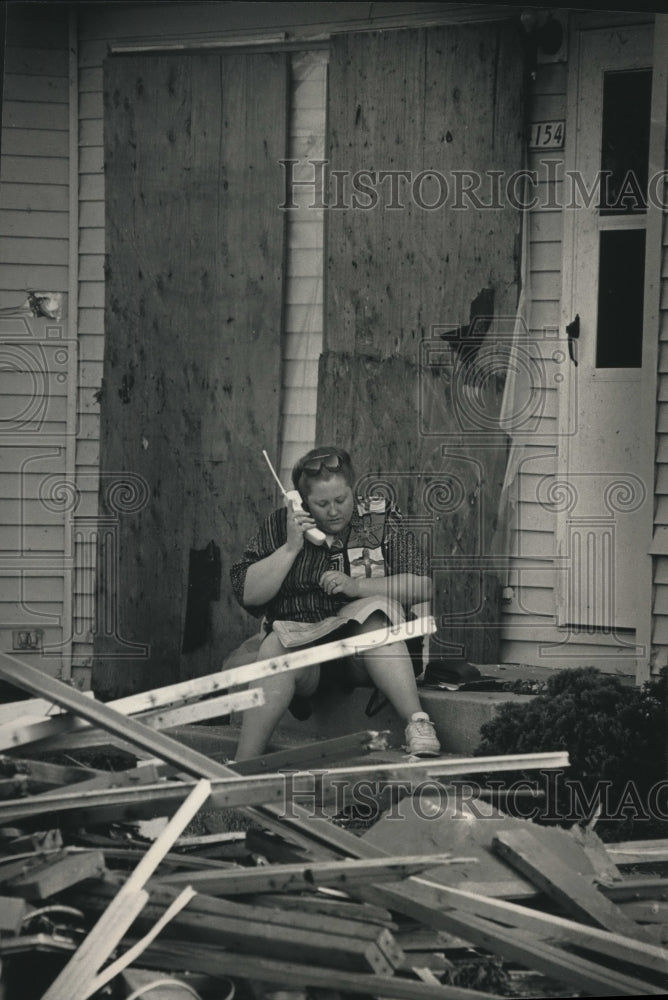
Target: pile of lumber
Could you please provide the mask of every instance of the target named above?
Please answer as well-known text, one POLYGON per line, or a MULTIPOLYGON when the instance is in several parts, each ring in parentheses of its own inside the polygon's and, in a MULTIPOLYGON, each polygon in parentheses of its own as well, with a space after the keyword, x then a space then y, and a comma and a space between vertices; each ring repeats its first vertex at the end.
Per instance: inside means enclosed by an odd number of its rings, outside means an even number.
MULTIPOLYGON (((224 763, 230 748, 206 755, 176 737, 180 726, 245 710, 262 699, 262 689, 236 690, 277 670, 297 669, 314 653, 312 649, 104 704, 5 654, 0 654, 0 678, 32 696, 0 707, 0 994, 4 1000, 85 1000, 89 997, 149 997, 159 1000, 223 998, 329 1000, 348 993, 413 1000, 507 996, 607 996, 664 995, 668 984, 668 879, 636 876, 645 861, 655 865, 668 859, 665 842, 604 846, 591 829, 549 827, 509 815, 465 783, 474 775, 567 767, 566 753, 479 758, 405 759, 384 751, 380 734, 368 732, 277 752, 244 764, 224 763), (333 815, 343 800, 354 805, 359 787, 373 788, 383 810, 376 821, 359 830, 333 815), (81 749, 102 746, 122 751, 123 769, 96 769, 82 763, 81 749), (232 809, 242 829, 201 833, 202 818, 232 809)), ((404 626, 364 637, 370 647, 404 639, 404 626)), ((318 647, 319 661, 351 652, 349 640, 318 647)), ((433 629, 432 621, 409 623, 413 634, 433 629)))

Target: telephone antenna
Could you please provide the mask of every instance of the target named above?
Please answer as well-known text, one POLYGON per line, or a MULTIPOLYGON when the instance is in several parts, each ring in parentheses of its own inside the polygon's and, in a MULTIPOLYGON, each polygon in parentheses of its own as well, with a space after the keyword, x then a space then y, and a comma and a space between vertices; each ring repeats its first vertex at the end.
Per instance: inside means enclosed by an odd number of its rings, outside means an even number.
POLYGON ((267 453, 263 448, 262 453, 272 474, 282 493, 286 496, 286 492, 277 474, 276 473, 267 453))

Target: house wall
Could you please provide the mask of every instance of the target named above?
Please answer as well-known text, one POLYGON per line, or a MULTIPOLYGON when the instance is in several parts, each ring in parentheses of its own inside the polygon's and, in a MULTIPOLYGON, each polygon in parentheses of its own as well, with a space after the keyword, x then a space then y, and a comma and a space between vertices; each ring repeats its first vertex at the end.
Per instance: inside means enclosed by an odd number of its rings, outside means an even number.
POLYGON ((70 93, 71 89, 68 14, 65 4, 43 5, 38 20, 26 4, 8 4, 2 124, 2 157, 0 167, 0 542, 0 651, 16 651, 16 631, 41 631, 40 649, 16 653, 52 672, 68 676, 73 562, 69 529, 71 497, 67 484, 72 467, 76 412, 76 345, 67 308, 70 275, 71 173, 70 93), (28 292, 61 293, 64 302, 60 319, 36 318, 25 305, 28 292))
MULTIPOLYGON (((45 639, 67 644, 47 661, 51 671, 68 670, 69 637, 61 622, 73 619, 72 650, 74 668, 90 664, 95 616, 95 517, 97 510, 99 454, 99 407, 104 339, 104 200, 102 63, 111 45, 157 45, 285 37, 321 37, 329 31, 487 19, 510 13, 506 6, 427 4, 374 4, 374 18, 362 17, 360 4, 136 4, 130 18, 126 5, 77 4, 78 92, 70 96, 67 19, 60 4, 48 4, 37 20, 27 4, 11 4, 6 58, 0 198, 0 307, 20 305, 26 288, 71 293, 74 279, 79 301, 64 330, 67 337, 74 332, 78 357, 75 379, 67 381, 67 393, 51 396, 55 452, 24 477, 20 470, 28 451, 21 437, 3 435, 0 475, 2 621, 10 624, 45 623, 45 639), (49 511, 34 493, 45 473, 75 480, 78 497, 77 513, 49 511), (77 159, 78 218, 70 211, 73 159, 77 159), (71 155, 69 120, 73 109, 79 124, 75 158, 71 155), (26 483, 34 498, 28 514, 22 499, 26 483), (18 541, 20 523, 26 524, 27 544, 18 541)), ((555 518, 538 499, 537 486, 556 476, 557 389, 547 388, 540 434, 523 451, 524 466, 508 513, 512 518, 508 601, 504 606, 502 660, 561 667, 606 651, 599 635, 570 643, 567 651, 546 655, 541 646, 562 640, 556 621, 555 518)), ((315 430, 315 392, 322 331, 321 255, 323 223, 310 212, 307 219, 293 215, 288 222, 289 255, 284 329, 282 478, 287 479, 294 458, 312 443, 315 430)), ((664 219, 660 299, 660 336, 652 637, 655 668, 668 660, 668 226, 664 219)), ((537 352, 560 324, 562 212, 545 209, 530 212, 531 349, 537 352)), ((292 150, 295 158, 324 151, 324 133, 319 130, 325 98, 324 50, 311 61, 293 56, 292 150)), ((531 95, 530 120, 566 118, 568 62, 539 64, 531 95)), ((29 336, 46 338, 47 321, 28 318, 29 336)), ((20 381, 14 378, 1 403, 7 412, 20 381)), ((0 630, 0 649, 11 648, 10 625, 0 630)), ((528 166, 539 169, 540 154, 531 152, 528 166)))
MULTIPOLYGON (((656 409, 657 424, 653 578, 654 588, 651 617, 639 569, 640 606, 647 605, 647 621, 639 621, 636 636, 637 654, 632 644, 633 636, 619 637, 601 630, 582 630, 572 633, 558 625, 559 592, 566 593, 566 575, 571 571, 559 548, 559 524, 546 499, 558 479, 560 450, 559 399, 553 377, 555 366, 550 353, 564 321, 562 303, 565 210, 556 207, 531 210, 529 220, 529 278, 531 290, 529 311, 530 351, 543 358, 546 376, 545 409, 534 441, 526 439, 521 451, 522 469, 513 491, 510 571, 507 578, 508 598, 504 606, 502 661, 539 664, 553 668, 592 665, 605 671, 642 676, 668 662, 668 502, 667 445, 665 439, 668 422, 662 398, 668 399, 666 338, 668 334, 666 315, 667 290, 666 222, 649 217, 645 325, 650 361, 654 357, 656 329, 661 328, 658 358, 658 410, 652 378, 643 387, 643 399, 638 401, 638 413, 650 414, 645 425, 652 425, 656 409), (649 249, 654 225, 662 226, 663 255, 649 249), (661 274, 655 313, 651 309, 659 266, 661 274)), ((570 60, 537 66, 530 107, 530 122, 565 119, 567 131, 576 127, 568 118, 569 73, 574 71, 574 54, 570 60)), ((653 122, 664 122, 654 133, 660 133, 661 155, 655 153, 650 173, 665 169, 665 70, 666 48, 665 25, 658 18, 653 71, 657 80, 653 122)), ((579 15, 571 12, 571 31, 608 26, 615 18, 620 24, 652 21, 649 15, 579 15)), ((559 165, 552 190, 555 202, 563 203, 560 190, 563 164, 559 165)), ((530 151, 528 167, 546 175, 539 162, 546 155, 530 151)), ((564 150, 549 155, 550 159, 563 159, 564 150)))

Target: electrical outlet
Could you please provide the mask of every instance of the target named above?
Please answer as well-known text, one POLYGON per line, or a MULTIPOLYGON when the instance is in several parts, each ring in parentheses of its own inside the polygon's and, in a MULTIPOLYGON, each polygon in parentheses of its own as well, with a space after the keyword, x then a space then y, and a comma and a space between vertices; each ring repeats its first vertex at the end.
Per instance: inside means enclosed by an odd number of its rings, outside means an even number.
POLYGON ((36 651, 42 649, 43 629, 18 629, 12 631, 12 647, 14 651, 36 651))

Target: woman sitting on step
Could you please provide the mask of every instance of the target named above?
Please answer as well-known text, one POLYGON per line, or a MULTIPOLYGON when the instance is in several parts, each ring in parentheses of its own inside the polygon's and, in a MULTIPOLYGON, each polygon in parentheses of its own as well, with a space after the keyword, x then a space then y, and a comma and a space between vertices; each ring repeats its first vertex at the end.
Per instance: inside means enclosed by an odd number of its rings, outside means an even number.
MULTIPOLYGON (((270 514, 246 547, 242 559, 231 568, 231 580, 236 597, 244 609, 262 619, 266 635, 259 649, 258 660, 281 656, 295 648, 371 631, 404 621, 409 606, 431 599, 431 584, 427 561, 413 533, 404 528, 397 510, 382 498, 356 499, 353 490, 355 479, 349 453, 334 446, 311 450, 296 463, 291 478, 302 499, 303 509, 283 507, 270 514), (315 527, 325 533, 325 544, 317 545, 304 536, 315 527)), ((386 647, 373 648, 345 659, 274 674, 255 683, 264 689, 265 704, 245 711, 236 759, 243 760, 262 755, 282 714, 291 706, 295 711, 322 686, 333 685, 348 689, 371 683, 385 696, 406 724, 406 750, 414 756, 436 756, 441 748, 430 718, 421 710, 411 658, 404 642, 386 647)))

